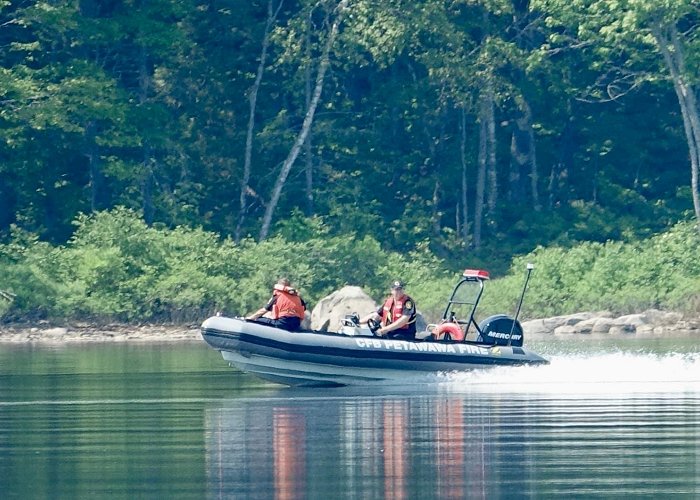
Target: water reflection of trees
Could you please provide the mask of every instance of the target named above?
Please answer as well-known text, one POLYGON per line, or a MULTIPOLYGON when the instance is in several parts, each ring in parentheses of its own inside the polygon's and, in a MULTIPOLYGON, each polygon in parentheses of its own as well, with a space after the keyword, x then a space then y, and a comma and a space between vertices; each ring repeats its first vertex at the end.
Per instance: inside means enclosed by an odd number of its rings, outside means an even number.
POLYGON ((245 403, 237 406, 209 410, 207 416, 207 470, 211 496, 285 499, 333 496, 350 492, 358 498, 413 498, 417 496, 439 498, 485 497, 485 469, 489 447, 485 438, 489 431, 489 417, 484 408, 476 409, 460 398, 420 398, 403 398, 278 400, 245 403))

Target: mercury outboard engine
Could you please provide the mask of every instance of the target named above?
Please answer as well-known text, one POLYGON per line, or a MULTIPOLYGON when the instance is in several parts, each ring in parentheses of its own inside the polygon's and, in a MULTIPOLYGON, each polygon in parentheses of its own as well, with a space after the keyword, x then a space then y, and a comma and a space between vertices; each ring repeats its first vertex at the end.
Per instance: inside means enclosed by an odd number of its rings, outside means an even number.
POLYGON ((487 318, 480 322, 479 329, 481 333, 477 339, 478 342, 490 345, 497 345, 501 346, 508 345, 519 347, 523 345, 523 330, 521 325, 518 321, 503 314, 499 314, 487 318))

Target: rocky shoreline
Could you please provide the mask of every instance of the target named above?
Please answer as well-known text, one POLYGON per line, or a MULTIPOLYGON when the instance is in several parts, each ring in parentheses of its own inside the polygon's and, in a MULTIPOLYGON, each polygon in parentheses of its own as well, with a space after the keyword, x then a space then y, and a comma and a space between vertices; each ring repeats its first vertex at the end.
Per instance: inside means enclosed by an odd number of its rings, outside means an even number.
MULTIPOLYGON (((696 337, 700 340, 700 318, 686 318, 681 313, 650 310, 641 313, 615 317, 610 312, 586 312, 549 318, 526 321, 522 323, 526 338, 533 339, 605 337, 614 338, 663 338, 696 337)), ((59 326, 44 322, 30 325, 0 325, 0 343, 36 343, 59 344, 83 342, 192 342, 201 341, 199 324, 179 325, 146 324, 142 325, 114 324, 96 325, 82 323, 68 326, 59 326)))
POLYGON ((137 325, 119 324, 99 325, 79 324, 68 326, 58 326, 45 323, 40 323, 32 326, 24 325, 0 325, 0 343, 41 343, 56 344, 86 342, 181 342, 201 341, 199 325, 137 325))
POLYGON ((590 336, 640 338, 669 338, 695 336, 700 337, 700 318, 686 318, 682 313, 662 311, 652 309, 640 313, 618 316, 606 311, 598 312, 587 312, 536 320, 526 321, 522 323, 526 338, 556 338, 577 336, 581 337, 590 336))

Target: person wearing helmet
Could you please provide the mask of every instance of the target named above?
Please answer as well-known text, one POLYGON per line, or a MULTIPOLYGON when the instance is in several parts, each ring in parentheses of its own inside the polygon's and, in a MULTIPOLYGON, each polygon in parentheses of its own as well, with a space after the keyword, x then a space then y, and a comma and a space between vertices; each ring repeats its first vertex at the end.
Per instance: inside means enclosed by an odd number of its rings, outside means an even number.
POLYGON ((264 307, 261 308, 254 313, 246 317, 247 320, 252 320, 290 331, 298 331, 305 316, 306 305, 304 301, 295 289, 290 286, 290 281, 286 278, 280 278, 273 288, 273 295, 264 307))
POLYGON ((391 294, 385 301, 381 307, 361 319, 359 323, 366 323, 372 320, 380 322, 380 327, 375 331, 375 335, 406 340, 415 340, 416 328, 415 324, 417 315, 415 302, 411 297, 404 293, 404 284, 401 280, 397 280, 391 283, 391 294))

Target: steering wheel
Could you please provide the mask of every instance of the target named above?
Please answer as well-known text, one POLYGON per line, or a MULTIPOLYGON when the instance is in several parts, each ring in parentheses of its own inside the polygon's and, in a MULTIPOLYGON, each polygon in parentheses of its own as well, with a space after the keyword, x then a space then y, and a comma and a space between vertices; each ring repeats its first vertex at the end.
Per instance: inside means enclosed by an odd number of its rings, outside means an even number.
POLYGON ((373 335, 377 336, 377 332, 381 326, 380 322, 377 321, 373 319, 369 319, 367 322, 368 327, 373 335))

